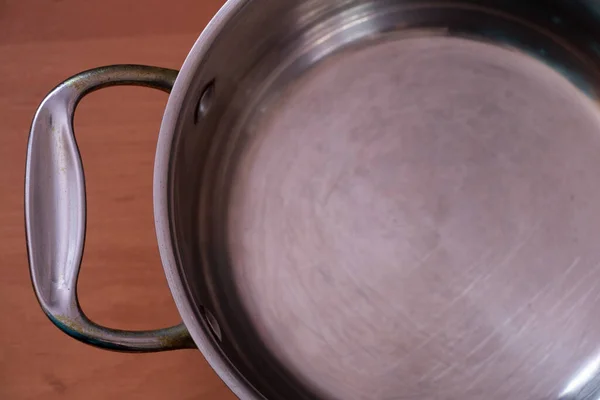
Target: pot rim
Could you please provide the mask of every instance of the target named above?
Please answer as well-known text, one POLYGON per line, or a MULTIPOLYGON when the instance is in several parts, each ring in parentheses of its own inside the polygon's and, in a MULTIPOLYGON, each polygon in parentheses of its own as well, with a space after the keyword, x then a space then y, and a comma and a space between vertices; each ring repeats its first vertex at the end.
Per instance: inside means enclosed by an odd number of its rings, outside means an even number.
POLYGON ((226 23, 246 5, 249 0, 228 0, 214 16, 199 36, 186 57, 167 102, 159 133, 155 158, 153 185, 153 199, 155 226, 160 255, 167 281, 179 313, 194 342, 212 368, 235 395, 240 398, 252 400, 265 399, 244 378, 213 343, 213 339, 205 329, 203 323, 196 316, 195 310, 188 298, 185 284, 179 272, 180 270, 171 233, 169 194, 169 176, 173 141, 176 127, 188 89, 209 48, 226 23))

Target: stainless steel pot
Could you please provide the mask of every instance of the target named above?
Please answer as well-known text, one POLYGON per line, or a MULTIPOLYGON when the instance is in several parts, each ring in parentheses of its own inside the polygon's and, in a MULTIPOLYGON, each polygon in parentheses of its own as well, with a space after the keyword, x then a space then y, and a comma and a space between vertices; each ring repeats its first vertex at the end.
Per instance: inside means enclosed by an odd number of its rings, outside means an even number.
POLYGON ((594 1, 418 0, 230 0, 199 37, 180 71, 133 65, 106 66, 75 75, 53 89, 40 105, 31 128, 26 164, 25 213, 31 277, 40 306, 56 326, 79 341, 110 350, 147 352, 197 347, 234 393, 242 399, 508 399, 592 399, 600 396, 599 262, 600 192, 595 179, 600 166, 600 143, 597 99, 600 59, 600 9, 594 1), (84 173, 71 123, 78 100, 92 91, 111 85, 142 85, 170 92, 157 146, 154 180, 155 223, 161 258, 183 325, 154 331, 132 332, 104 328, 87 319, 78 305, 76 285, 84 244, 86 219, 84 173))

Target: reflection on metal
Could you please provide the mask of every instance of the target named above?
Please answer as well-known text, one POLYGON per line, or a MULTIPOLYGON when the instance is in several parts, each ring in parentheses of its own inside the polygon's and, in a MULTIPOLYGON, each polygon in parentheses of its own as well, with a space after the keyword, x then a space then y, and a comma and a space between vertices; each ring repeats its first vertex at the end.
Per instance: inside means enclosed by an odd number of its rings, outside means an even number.
POLYGON ((569 382, 566 387, 561 393, 559 398, 562 400, 600 400, 600 354, 599 354, 585 365, 581 370, 579 370, 569 382))

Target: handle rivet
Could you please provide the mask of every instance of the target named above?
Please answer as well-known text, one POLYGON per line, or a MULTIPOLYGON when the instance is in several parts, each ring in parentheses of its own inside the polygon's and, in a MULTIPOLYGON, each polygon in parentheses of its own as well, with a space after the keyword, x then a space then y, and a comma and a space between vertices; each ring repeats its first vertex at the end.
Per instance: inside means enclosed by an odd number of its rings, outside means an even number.
POLYGON ((201 313, 205 318, 207 323, 215 337, 220 341, 222 341, 222 332, 219 324, 217 320, 213 314, 205 308, 206 307, 201 306, 201 313))
POLYGON ((201 95, 197 105, 196 110, 194 121, 196 124, 202 118, 206 116, 212 105, 214 99, 215 85, 214 79, 208 83, 204 88, 201 95))

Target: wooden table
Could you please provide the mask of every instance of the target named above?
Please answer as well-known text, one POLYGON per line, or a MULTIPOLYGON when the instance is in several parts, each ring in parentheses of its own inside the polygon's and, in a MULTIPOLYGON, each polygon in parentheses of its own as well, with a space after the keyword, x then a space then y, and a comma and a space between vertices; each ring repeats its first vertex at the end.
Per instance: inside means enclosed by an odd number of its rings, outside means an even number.
MULTIPOLYGON (((126 354, 103 351, 80 343, 66 336, 53 326, 38 306, 30 284, 24 236, 23 195, 25 156, 29 126, 37 105, 52 87, 70 75, 91 67, 115 63, 137 63, 178 68, 202 29, 222 4, 223 0, 105 0, 97 2, 70 0, 2 0, 0 4, 0 393, 0 399, 234 399, 197 350, 156 354, 126 354)), ((152 204, 152 175, 155 144, 167 96, 159 91, 129 87, 104 90, 86 98, 80 105, 75 120, 76 134, 83 156, 88 192, 88 233, 79 289, 81 305, 91 318, 110 327, 129 329, 150 329, 177 323, 179 318, 162 270, 154 232, 152 204)))

